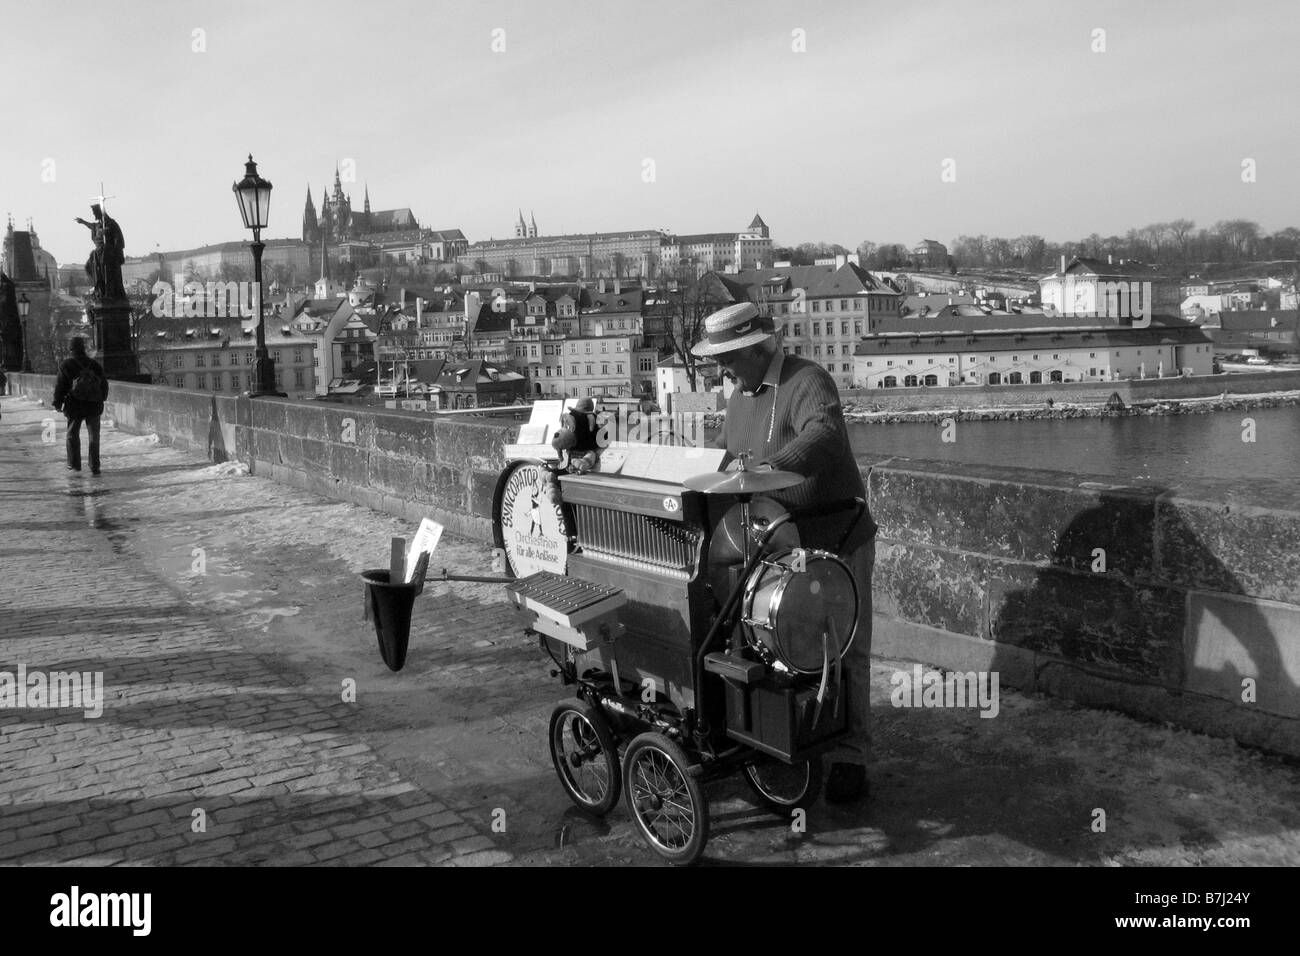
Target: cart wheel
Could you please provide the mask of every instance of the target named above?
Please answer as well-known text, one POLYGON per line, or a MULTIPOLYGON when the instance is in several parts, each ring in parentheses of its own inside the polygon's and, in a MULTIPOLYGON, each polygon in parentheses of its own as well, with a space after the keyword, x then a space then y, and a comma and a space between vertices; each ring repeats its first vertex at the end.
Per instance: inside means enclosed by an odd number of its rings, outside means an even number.
POLYGON ((660 733, 648 732, 637 736, 629 745, 624 757, 624 773, 627 805, 642 837, 654 851, 674 864, 692 864, 701 855, 708 838, 708 813, 699 782, 689 771, 690 763, 685 753, 679 745, 660 733))
POLYGON ((823 781, 823 761, 818 755, 809 760, 791 764, 785 764, 777 760, 760 758, 744 766, 744 779, 762 805, 783 818, 788 818, 790 811, 797 807, 807 807, 815 801, 820 793, 823 781))
POLYGON ((605 717, 590 703, 577 700, 562 703, 554 709, 550 722, 550 748, 555 769, 568 796, 580 808, 595 815, 605 815, 619 802, 621 783, 617 747, 605 717))

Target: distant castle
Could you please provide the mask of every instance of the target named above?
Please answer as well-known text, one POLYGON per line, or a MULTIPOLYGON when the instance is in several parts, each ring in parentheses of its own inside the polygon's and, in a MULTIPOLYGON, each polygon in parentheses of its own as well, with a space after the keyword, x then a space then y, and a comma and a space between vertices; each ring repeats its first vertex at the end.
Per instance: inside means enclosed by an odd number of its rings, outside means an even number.
POLYGON ((397 232, 419 230, 419 224, 409 207, 372 212, 367 185, 365 189, 362 212, 353 212, 351 196, 343 192, 339 170, 337 168, 332 192, 323 192, 320 211, 318 215, 308 186, 303 217, 302 237, 304 241, 314 246, 319 244, 323 236, 331 244, 397 232))

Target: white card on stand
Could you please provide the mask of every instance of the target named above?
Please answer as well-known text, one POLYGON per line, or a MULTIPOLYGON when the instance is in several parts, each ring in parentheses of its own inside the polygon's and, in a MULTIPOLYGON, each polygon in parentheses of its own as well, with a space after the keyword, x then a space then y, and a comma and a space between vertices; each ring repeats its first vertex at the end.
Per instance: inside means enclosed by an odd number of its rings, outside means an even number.
POLYGON ((426 517, 422 520, 418 530, 407 552, 404 579, 406 583, 413 583, 422 553, 431 556, 437 545, 443 531, 443 526, 426 517))

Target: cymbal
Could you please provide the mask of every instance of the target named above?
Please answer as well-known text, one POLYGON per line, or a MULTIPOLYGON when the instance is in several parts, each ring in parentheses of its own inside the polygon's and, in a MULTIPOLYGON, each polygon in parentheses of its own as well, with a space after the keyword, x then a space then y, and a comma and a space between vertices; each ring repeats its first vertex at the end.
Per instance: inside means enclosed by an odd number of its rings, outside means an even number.
POLYGON ((746 471, 708 473, 691 476, 685 479, 683 484, 686 488, 706 494, 737 495, 760 494, 792 487, 803 482, 804 476, 791 472, 774 470, 770 471, 746 471))

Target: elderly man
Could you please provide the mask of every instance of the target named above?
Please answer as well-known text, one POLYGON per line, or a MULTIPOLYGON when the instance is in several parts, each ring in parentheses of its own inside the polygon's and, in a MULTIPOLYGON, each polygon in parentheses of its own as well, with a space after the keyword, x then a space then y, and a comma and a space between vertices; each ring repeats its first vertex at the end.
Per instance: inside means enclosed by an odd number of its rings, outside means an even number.
POLYGON ((835 382, 823 367, 802 357, 785 354, 776 342, 773 319, 762 315, 752 302, 726 307, 705 319, 705 339, 691 349, 697 356, 714 357, 736 386, 728 402, 725 423, 716 445, 726 449, 728 461, 751 454, 755 467, 791 471, 806 477, 801 484, 769 496, 795 514, 802 546, 839 552, 852 569, 859 592, 859 622, 857 636, 845 660, 854 677, 852 699, 853 733, 830 754, 831 770, 825 793, 829 802, 851 802, 867 796, 866 765, 868 756, 871 625, 871 582, 875 551, 876 526, 866 511, 839 546, 855 511, 803 516, 798 513, 865 495, 864 485, 851 449, 835 382))

